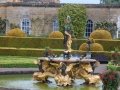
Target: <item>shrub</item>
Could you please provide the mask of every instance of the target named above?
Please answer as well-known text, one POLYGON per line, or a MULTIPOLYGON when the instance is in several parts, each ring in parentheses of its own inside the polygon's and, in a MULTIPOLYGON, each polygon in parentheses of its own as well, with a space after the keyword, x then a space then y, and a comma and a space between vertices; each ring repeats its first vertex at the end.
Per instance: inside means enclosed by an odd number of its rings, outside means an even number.
POLYGON ((11 36, 20 37, 24 37, 25 35, 25 34, 21 29, 17 28, 13 29, 12 29, 6 33, 7 36, 11 36))
MULTIPOLYGON (((90 51, 104 51, 103 46, 101 44, 97 43, 92 43, 90 46, 90 51)), ((86 51, 88 50, 88 44, 87 43, 83 43, 79 48, 79 50, 86 51)))
POLYGON ((104 51, 103 46, 101 44, 97 43, 93 43, 91 46, 91 50, 94 51, 104 51))
MULTIPOLYGON (((102 81, 103 85, 103 90, 118 90, 119 85, 120 81, 120 79, 119 72, 112 70, 110 70, 105 72, 101 74, 100 73, 100 77, 102 81)), ((114 68, 116 68, 115 66, 114 68)), ((112 68, 113 68, 113 67, 112 66, 112 68)))
POLYGON ((112 39, 112 37, 110 33, 111 32, 109 32, 106 30, 98 29, 100 30, 96 30, 94 31, 90 34, 90 38, 97 39, 112 39))
POLYGON ((86 18, 87 20, 86 11, 86 7, 82 6, 84 5, 81 5, 77 4, 79 5, 73 4, 66 4, 62 6, 61 6, 59 10, 58 11, 59 26, 59 30, 63 32, 64 30, 64 28, 63 28, 65 24, 65 22, 64 22, 67 16, 69 15, 71 18, 71 23, 73 27, 72 26, 73 30, 73 33, 76 38, 83 38, 85 30, 86 24, 86 18))
POLYGON ((63 32, 57 31, 53 31, 55 32, 51 32, 49 35, 49 38, 63 38, 64 37, 62 33, 63 32))

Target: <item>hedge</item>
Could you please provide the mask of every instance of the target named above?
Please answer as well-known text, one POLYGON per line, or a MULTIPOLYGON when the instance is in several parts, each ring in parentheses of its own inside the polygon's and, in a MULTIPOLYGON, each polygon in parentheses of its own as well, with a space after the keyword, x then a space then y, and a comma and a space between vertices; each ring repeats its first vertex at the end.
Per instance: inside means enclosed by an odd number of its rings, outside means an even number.
POLYGON ((113 40, 115 39, 111 40, 106 40, 108 39, 104 40, 103 40, 98 39, 94 41, 103 45, 105 51, 114 51, 116 46, 118 48, 119 48, 120 51, 120 40, 113 40))
POLYGON ((0 37, 0 47, 9 47, 24 48, 44 48, 49 46, 49 47, 57 49, 57 48, 62 49, 63 48, 62 39, 53 39, 43 38, 39 38, 25 37, 26 38, 22 37, 24 38, 16 37, 0 37))
MULTIPOLYGON (((40 57, 44 56, 44 53, 45 49, 41 49, 27 48, 0 48, 0 55, 4 55, 17 56, 35 56, 40 57)), ((92 58, 94 59, 98 59, 100 61, 106 61, 110 60, 111 56, 111 52, 105 51, 93 52, 92 50, 92 58), (104 57, 106 58, 103 58, 104 57)), ((55 54, 59 56, 62 54, 63 54, 63 51, 65 50, 61 49, 63 50, 59 49, 61 50, 56 49, 52 49, 54 54, 55 54)), ((72 54, 75 54, 84 55, 87 53, 83 51, 74 50, 73 52, 72 50, 72 54)))
MULTIPOLYGON (((8 47, 23 48, 37 48, 42 49, 40 48, 44 49, 42 48, 49 47, 55 49, 64 49, 63 44, 63 39, 55 39, 43 38, 35 37, 37 38, 30 37, 26 37, 22 38, 18 37, 0 37, 0 47, 8 47)), ((120 40, 96 40, 94 41, 103 45, 105 51, 113 51, 115 47, 118 47, 120 50, 120 40)), ((72 49, 77 50, 78 50, 80 45, 85 42, 86 42, 86 39, 73 39, 72 45, 72 49)))
MULTIPOLYGON (((38 56, 43 56, 44 54, 45 49, 40 49, 26 48, 0 48, 0 55, 4 55, 17 56, 35 56, 40 57, 38 56)), ((53 50, 53 53, 57 54, 55 55, 59 55, 64 51, 60 50, 53 50)))

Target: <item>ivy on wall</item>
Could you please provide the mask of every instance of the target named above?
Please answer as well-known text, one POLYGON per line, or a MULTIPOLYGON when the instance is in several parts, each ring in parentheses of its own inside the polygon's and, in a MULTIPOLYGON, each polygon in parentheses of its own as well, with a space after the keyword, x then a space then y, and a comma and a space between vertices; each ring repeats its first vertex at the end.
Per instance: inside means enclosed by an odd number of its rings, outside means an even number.
POLYGON ((98 28, 103 29, 109 31, 111 34, 113 38, 117 30, 117 26, 116 23, 112 22, 102 21, 104 22, 96 22, 95 27, 95 29, 100 29, 98 28))
POLYGON ((3 35, 5 34, 6 30, 6 21, 8 20, 4 19, 3 20, 0 16, 0 34, 3 35))
POLYGON ((19 28, 20 28, 20 26, 14 23, 10 23, 10 29, 19 28))
POLYGON ((71 22, 73 26, 74 37, 75 36, 77 38, 82 38, 84 35, 86 24, 86 18, 87 20, 86 12, 86 8, 84 6, 76 4, 67 4, 63 6, 58 10, 59 27, 60 31, 62 31, 63 33, 64 27, 64 21, 66 18, 68 14, 71 18, 71 22))

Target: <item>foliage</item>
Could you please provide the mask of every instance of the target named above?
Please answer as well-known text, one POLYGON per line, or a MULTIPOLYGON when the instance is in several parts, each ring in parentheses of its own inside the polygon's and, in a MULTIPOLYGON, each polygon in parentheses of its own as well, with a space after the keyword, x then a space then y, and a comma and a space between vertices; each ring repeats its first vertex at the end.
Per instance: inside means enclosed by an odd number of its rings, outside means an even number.
POLYGON ((7 32, 6 35, 7 36, 11 36, 20 37, 24 37, 25 35, 25 33, 21 30, 18 28, 14 28, 16 29, 13 29, 7 32))
POLYGON ((63 38, 64 37, 62 33, 63 32, 58 31, 54 31, 49 34, 49 38, 63 38))
POLYGON ((103 51, 104 50, 102 45, 98 43, 95 43, 94 39, 90 38, 90 40, 89 38, 85 44, 84 42, 81 46, 80 44, 79 50, 86 51, 90 50, 91 51, 103 51))
POLYGON ((112 60, 120 60, 120 55, 118 47, 117 49, 116 47, 114 53, 112 53, 112 60))
POLYGON ((10 26, 11 29, 18 28, 20 28, 19 25, 17 25, 13 23, 11 23, 10 26))
MULTIPOLYGON (((28 48, 13 48, 9 47, 7 48, 0 48, 0 55, 4 55, 15 56, 35 56, 39 57, 42 56, 40 57, 44 56, 44 49, 28 48)), ((52 51, 54 52, 53 53, 57 54, 55 55, 59 55, 64 52, 63 51, 63 50, 56 49, 52 51)))
POLYGON ((105 21, 103 22, 97 22, 95 25, 95 29, 100 29, 98 28, 109 31, 111 34, 113 38, 117 30, 117 26, 116 23, 112 22, 109 22, 105 21))
POLYGON ((94 51, 104 51, 104 49, 102 45, 98 43, 93 43, 91 46, 91 50, 94 51))
POLYGON ((0 16, 0 34, 5 34, 6 28, 6 24, 7 20, 6 19, 2 19, 0 16))
MULTIPOLYGON (((0 39, 0 47, 11 47, 26 48, 44 48, 48 46, 54 49, 64 49, 63 43, 63 39, 46 38, 36 37, 13 37, 5 36, 1 36, 0 39)), ((108 39, 104 40, 106 39, 102 40, 94 39, 95 42, 101 44, 104 48, 105 51, 109 51, 109 52, 114 50, 114 47, 118 47, 120 50, 120 40, 106 40, 108 39)), ((79 50, 80 45, 86 42, 86 39, 73 39, 72 42, 73 42, 72 45, 72 49, 75 50, 79 50)))
POLYGON ((109 32, 106 30, 100 29, 98 29, 94 31, 90 34, 90 38, 97 39, 112 39, 112 37, 110 33, 111 32, 109 32))
POLYGON ((117 68, 118 66, 114 64, 114 62, 112 60, 108 62, 107 66, 108 70, 115 71, 117 71, 117 68))
POLYGON ((74 35, 76 38, 80 38, 84 36, 85 29, 86 25, 86 8, 83 6, 75 4, 76 5, 71 4, 67 4, 63 6, 59 9, 58 15, 59 21, 59 27, 60 31, 62 31, 63 33, 64 29, 65 22, 64 22, 67 16, 69 15, 71 18, 71 22, 73 27, 73 31, 72 29, 74 35))
POLYGON ((106 5, 114 4, 118 4, 119 5, 120 4, 120 0, 101 0, 101 4, 108 4, 106 5))
MULTIPOLYGON (((114 60, 112 60, 108 62, 107 67, 108 71, 101 74, 100 75, 101 79, 103 83, 103 90, 117 90, 119 86, 120 82, 120 73, 118 72, 119 70, 118 62, 120 61, 118 61, 116 64, 114 60)), ((115 60, 118 55, 118 52, 116 55, 116 52, 111 55, 114 57, 115 60)))
POLYGON ((107 71, 107 72, 100 74, 101 79, 103 83, 103 90, 117 90, 118 87, 120 82, 120 77, 118 72, 111 71, 107 71))

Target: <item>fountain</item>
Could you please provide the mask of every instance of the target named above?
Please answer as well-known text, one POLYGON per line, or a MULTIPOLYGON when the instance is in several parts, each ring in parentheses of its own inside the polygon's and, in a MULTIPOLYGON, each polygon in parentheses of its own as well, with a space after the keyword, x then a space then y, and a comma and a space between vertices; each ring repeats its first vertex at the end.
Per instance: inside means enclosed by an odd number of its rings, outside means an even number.
MULTIPOLYGON (((48 56, 38 58, 38 61, 34 63, 37 64, 38 64, 39 68, 39 72, 35 72, 33 75, 33 78, 38 81, 43 82, 51 82, 47 79, 50 77, 54 78, 55 81, 57 85, 62 86, 66 86, 73 85, 75 81, 75 79, 79 79, 83 78, 85 81, 85 83, 83 84, 92 85, 90 84, 94 85, 98 84, 100 82, 100 78, 99 75, 93 75, 93 71, 92 66, 93 62, 95 65, 96 61, 96 60, 88 58, 89 57, 72 57, 71 53, 72 49, 71 50, 72 38, 71 29, 72 29, 71 25, 71 21, 70 16, 67 16, 66 20, 65 18, 64 35, 64 45, 65 49, 63 53, 63 56, 61 57, 54 57, 53 55, 47 54, 48 56)), ((88 43, 88 46, 90 47, 90 43, 88 43)), ((88 51, 90 51, 90 48, 89 49, 88 47, 88 51)))

